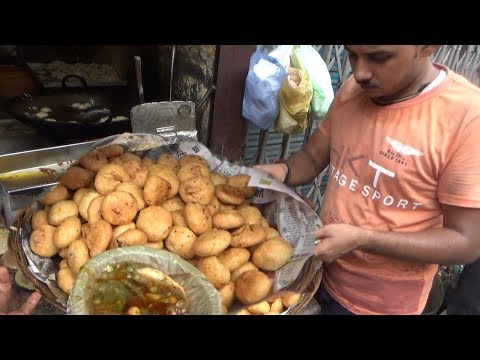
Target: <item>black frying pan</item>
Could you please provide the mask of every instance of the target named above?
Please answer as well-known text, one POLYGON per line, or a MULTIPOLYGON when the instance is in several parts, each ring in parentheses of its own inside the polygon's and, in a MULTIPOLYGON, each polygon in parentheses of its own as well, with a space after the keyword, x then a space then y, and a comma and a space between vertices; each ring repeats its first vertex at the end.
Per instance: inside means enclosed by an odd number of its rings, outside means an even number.
POLYGON ((14 98, 8 103, 8 109, 11 116, 36 129, 46 137, 52 140, 61 142, 71 139, 87 139, 103 137, 131 130, 130 120, 112 121, 117 116, 128 116, 131 107, 125 99, 114 99, 105 96, 89 94, 86 90, 86 83, 84 79, 75 75, 68 75, 62 79, 63 91, 59 93, 51 93, 34 96, 27 94, 14 98), (71 88, 66 88, 66 80, 73 77, 83 82, 83 90, 72 92, 71 88))

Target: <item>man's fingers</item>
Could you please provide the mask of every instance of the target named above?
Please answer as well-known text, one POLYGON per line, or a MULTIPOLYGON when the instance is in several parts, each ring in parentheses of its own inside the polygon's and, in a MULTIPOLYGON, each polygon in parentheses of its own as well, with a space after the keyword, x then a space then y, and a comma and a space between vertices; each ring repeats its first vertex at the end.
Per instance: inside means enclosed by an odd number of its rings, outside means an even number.
POLYGON ((0 312, 6 312, 7 310, 9 299, 10 299, 12 286, 10 276, 7 269, 4 267, 0 267, 0 312))
POLYGON ((315 239, 317 239, 318 240, 326 237, 326 234, 325 227, 318 227, 320 228, 316 228, 314 233, 315 239))
POLYGON ((10 285, 11 287, 10 276, 7 268, 2 266, 1 268, 0 266, 0 287, 3 286, 10 285))
POLYGON ((13 314, 18 315, 28 315, 32 313, 35 309, 37 305, 41 298, 41 294, 37 292, 34 292, 21 307, 17 310, 11 313, 13 316, 13 314))

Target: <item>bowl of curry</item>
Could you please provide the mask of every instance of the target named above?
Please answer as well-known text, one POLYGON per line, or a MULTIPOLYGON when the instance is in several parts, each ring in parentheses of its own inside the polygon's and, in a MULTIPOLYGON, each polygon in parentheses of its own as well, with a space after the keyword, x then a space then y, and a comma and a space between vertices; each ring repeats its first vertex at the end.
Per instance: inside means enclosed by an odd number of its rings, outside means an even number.
POLYGON ((221 299, 218 292, 198 269, 177 255, 164 250, 160 250, 142 246, 132 246, 107 251, 90 259, 81 269, 76 279, 67 303, 67 313, 73 315, 221 315, 221 299))

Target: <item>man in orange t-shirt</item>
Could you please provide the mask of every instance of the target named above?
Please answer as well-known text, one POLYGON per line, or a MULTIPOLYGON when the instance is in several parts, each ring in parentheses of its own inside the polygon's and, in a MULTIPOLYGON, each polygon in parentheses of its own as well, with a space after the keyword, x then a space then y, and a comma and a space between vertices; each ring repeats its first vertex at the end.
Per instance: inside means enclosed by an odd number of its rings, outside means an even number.
POLYGON ((340 88, 326 116, 301 150, 291 156, 286 163, 260 166, 287 185, 294 186, 309 183, 330 163, 330 175, 320 214, 324 226, 315 232, 319 243, 315 249, 316 256, 325 263, 321 290, 326 314, 422 314, 439 264, 463 264, 472 262, 480 257, 480 89, 446 67, 432 62, 430 57, 439 47, 431 45, 347 45, 347 50, 353 74, 340 88))

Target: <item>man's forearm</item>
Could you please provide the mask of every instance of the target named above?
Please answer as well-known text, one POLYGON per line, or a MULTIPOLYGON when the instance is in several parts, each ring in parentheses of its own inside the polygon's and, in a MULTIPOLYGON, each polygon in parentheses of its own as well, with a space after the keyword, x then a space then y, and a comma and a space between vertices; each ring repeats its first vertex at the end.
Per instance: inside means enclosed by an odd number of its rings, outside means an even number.
POLYGON ((360 249, 371 252, 408 260, 436 264, 466 264, 474 261, 480 256, 478 248, 472 251, 472 244, 468 239, 458 232, 447 228, 442 228, 408 233, 388 231, 384 232, 367 230, 360 249))
POLYGON ((289 157, 288 162, 291 172, 289 181, 286 183, 290 186, 296 186, 306 184, 313 180, 329 163, 330 151, 330 139, 317 128, 312 134, 301 150, 300 150, 289 157))
POLYGON ((316 167, 314 159, 305 151, 301 149, 290 157, 289 157, 288 161, 290 168, 291 173, 290 178, 287 184, 290 186, 297 186, 306 184, 313 180, 323 169, 319 169, 316 167))

